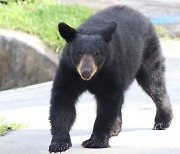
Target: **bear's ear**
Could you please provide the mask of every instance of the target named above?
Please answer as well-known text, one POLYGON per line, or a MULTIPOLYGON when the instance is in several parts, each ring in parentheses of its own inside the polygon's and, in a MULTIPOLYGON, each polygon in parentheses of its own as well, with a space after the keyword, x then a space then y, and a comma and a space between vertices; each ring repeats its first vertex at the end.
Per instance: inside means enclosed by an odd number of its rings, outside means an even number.
POLYGON ((58 28, 60 35, 65 39, 67 43, 71 42, 74 38, 76 33, 76 30, 65 23, 61 22, 60 24, 59 22, 58 28))
POLYGON ((113 21, 109 23, 103 28, 102 33, 102 35, 105 41, 107 42, 111 41, 111 37, 114 32, 115 31, 117 27, 117 23, 114 21, 113 21))

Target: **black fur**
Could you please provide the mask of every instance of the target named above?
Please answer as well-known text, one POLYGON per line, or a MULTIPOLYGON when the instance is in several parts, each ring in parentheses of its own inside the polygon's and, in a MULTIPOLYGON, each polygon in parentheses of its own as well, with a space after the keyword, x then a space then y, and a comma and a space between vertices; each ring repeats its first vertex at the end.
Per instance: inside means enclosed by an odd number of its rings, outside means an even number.
POLYGON ((121 113, 121 109, 123 102, 125 92, 134 79, 137 79, 138 83, 153 100, 157 108, 154 129, 164 129, 170 126, 172 118, 172 111, 171 106, 165 85, 164 74, 164 60, 156 33, 153 26, 148 19, 138 12, 125 6, 114 6, 99 12, 91 17, 82 24, 79 28, 75 30, 65 24, 60 24, 59 29, 61 35, 66 39, 67 43, 64 48, 57 73, 53 84, 50 111, 50 118, 52 138, 51 144, 49 148, 49 152, 61 152, 66 150, 71 147, 71 141, 69 133, 75 119, 76 113, 75 108, 75 104, 80 94, 87 90, 94 94, 97 101, 97 115, 92 134, 90 140, 84 141, 82 145, 87 148, 105 148, 109 147, 109 139, 111 136, 118 135, 121 129, 122 120, 121 113), (77 66, 83 54, 92 55, 97 65, 97 72, 90 80, 86 81, 81 78, 77 71, 77 66))

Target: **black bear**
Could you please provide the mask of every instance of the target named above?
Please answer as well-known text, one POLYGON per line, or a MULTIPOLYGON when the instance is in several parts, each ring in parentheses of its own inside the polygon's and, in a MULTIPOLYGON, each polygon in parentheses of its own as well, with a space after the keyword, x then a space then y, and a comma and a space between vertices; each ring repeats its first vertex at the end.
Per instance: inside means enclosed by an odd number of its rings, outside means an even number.
POLYGON ((97 115, 92 134, 89 140, 83 141, 82 146, 86 148, 105 148, 109 147, 109 138, 116 135, 120 132, 122 123, 121 110, 125 92, 135 78, 139 84, 144 90, 153 100, 157 108, 155 119, 155 123, 153 129, 158 130, 166 129, 170 125, 172 118, 172 110, 165 86, 164 71, 165 70, 164 61, 156 32, 152 24, 147 18, 137 11, 125 6, 121 6, 117 5, 106 9, 97 13, 89 18, 76 29, 73 28, 64 23, 58 24, 59 33, 67 42, 63 50, 56 76, 53 83, 50 111, 50 117, 52 140, 48 150, 51 152, 62 152, 68 149, 72 146, 69 132, 76 116, 75 105, 78 98, 83 92, 87 90, 91 93, 94 94, 97 101, 97 115))

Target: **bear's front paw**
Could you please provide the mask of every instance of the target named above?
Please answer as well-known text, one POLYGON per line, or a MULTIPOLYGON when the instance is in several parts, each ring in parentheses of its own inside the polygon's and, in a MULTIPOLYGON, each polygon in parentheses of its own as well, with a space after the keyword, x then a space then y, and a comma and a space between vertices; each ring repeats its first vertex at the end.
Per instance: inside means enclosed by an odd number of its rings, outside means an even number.
POLYGON ((90 139, 85 141, 82 143, 82 145, 83 147, 88 148, 106 148, 110 147, 108 143, 109 142, 104 142, 94 139, 90 139))
POLYGON ((49 151, 50 153, 55 152, 53 153, 62 152, 68 150, 72 145, 71 140, 66 140, 64 141, 52 141, 49 147, 49 151))

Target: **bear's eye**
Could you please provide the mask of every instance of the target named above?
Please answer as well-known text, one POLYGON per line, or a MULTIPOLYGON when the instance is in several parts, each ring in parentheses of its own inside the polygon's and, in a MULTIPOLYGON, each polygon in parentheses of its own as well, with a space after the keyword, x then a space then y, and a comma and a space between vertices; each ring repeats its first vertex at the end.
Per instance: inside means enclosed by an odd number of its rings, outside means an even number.
POLYGON ((82 56, 83 54, 83 52, 81 51, 77 51, 76 55, 78 56, 82 56))
POLYGON ((101 52, 98 51, 94 52, 94 56, 97 57, 101 56, 100 55, 100 53, 101 52))

